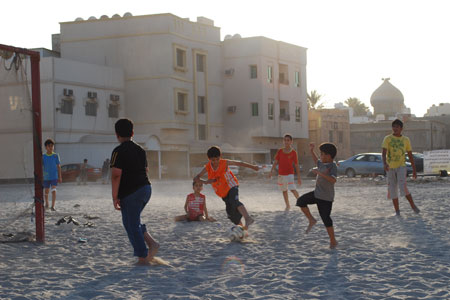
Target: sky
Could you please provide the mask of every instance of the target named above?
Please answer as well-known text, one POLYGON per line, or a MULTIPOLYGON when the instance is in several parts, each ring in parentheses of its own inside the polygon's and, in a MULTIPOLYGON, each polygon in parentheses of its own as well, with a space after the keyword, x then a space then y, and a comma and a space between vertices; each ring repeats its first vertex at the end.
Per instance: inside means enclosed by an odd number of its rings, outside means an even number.
POLYGON ((78 17, 85 19, 95 16, 131 13, 135 16, 162 13, 169 13, 195 21, 198 15, 214 20, 214 25, 221 28, 221 37, 238 33, 243 37, 262 36, 301 46, 307 48, 307 91, 315 90, 322 95, 323 103, 326 107, 333 107, 335 102, 343 102, 350 97, 357 97, 372 110, 369 97, 382 83, 382 78, 389 77, 391 83, 402 92, 406 104, 416 116, 421 117, 431 105, 450 102, 450 41, 449 37, 450 21, 449 15, 450 2, 445 0, 298 0, 273 1, 261 0, 220 1, 208 0, 171 0, 157 1, 133 0, 121 1, 111 0, 77 1, 55 0, 36 1, 22 0, 19 5, 3 5, 0 20, 0 44, 26 48, 44 47, 51 49, 51 34, 59 33, 59 22, 73 21, 78 17))

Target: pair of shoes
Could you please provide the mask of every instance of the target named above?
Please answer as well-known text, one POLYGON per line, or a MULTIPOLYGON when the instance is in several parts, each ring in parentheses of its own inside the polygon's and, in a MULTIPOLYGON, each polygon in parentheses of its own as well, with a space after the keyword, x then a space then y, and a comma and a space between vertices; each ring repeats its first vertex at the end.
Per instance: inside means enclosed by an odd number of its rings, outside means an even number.
POLYGON ((416 205, 413 209, 413 210, 416 214, 420 213, 420 210, 416 205))
POLYGON ((57 210, 53 207, 51 207, 51 211, 55 211, 57 210))

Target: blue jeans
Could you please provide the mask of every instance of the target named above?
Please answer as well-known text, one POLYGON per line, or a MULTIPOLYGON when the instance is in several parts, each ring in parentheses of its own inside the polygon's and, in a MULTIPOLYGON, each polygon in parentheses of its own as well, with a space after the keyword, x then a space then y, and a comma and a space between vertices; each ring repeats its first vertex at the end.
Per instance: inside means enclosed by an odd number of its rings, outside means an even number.
POLYGON ((133 247, 134 251, 134 256, 145 258, 148 254, 148 250, 144 238, 144 234, 147 230, 145 224, 141 224, 140 216, 147 203, 148 203, 151 196, 151 185, 144 185, 136 191, 120 200, 122 218, 123 224, 127 233, 129 240, 133 247))

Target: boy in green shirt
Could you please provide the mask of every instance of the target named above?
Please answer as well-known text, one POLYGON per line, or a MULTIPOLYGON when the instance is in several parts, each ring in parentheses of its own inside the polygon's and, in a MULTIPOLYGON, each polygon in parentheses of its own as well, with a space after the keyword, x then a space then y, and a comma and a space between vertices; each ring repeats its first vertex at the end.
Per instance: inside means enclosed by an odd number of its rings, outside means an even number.
POLYGON ((413 179, 417 179, 416 169, 413 156, 412 155, 412 150, 409 138, 401 134, 403 129, 403 122, 397 119, 392 122, 392 129, 393 133, 385 137, 382 144, 382 154, 384 169, 387 175, 388 189, 388 198, 392 199, 396 214, 396 216, 400 216, 400 213, 398 197, 398 191, 400 188, 400 195, 405 196, 414 212, 419 213, 420 211, 414 203, 411 195, 407 188, 406 182, 407 172, 405 161, 405 153, 407 153, 413 169, 413 179))

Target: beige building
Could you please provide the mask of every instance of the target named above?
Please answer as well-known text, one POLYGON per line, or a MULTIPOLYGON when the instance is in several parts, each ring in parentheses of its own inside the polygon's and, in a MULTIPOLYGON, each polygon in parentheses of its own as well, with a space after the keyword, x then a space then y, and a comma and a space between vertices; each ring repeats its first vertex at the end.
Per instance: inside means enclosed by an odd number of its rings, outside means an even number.
POLYGON ((224 89, 224 103, 226 111, 225 122, 226 140, 233 144, 252 149, 253 157, 246 156, 245 160, 251 161, 264 162, 272 159, 277 150, 283 146, 282 138, 285 133, 290 133, 294 139, 294 148, 299 149, 299 143, 308 137, 306 90, 306 48, 262 37, 242 38, 238 35, 226 37, 223 43, 224 75, 223 85, 224 89))
POLYGON ((337 147, 338 151, 335 159, 336 161, 346 159, 351 156, 350 139, 350 131, 349 114, 347 110, 339 109, 314 109, 309 111, 309 141, 315 143, 317 146, 324 142, 333 142, 337 147))
MULTIPOLYGON (((437 121, 418 119, 411 120, 405 120, 403 134, 409 138, 414 152, 420 152, 439 149, 446 149, 446 128, 444 123, 437 121)), ((355 154, 365 152, 381 152, 381 145, 384 137, 392 133, 391 121, 381 121, 362 124, 351 124, 351 143, 352 155, 355 154)))
MULTIPOLYGON (((288 131, 298 140, 308 138, 306 102, 306 49, 301 47, 261 37, 220 41, 220 28, 215 26, 213 21, 199 16, 195 22, 169 14, 137 16, 126 15, 103 16, 60 23, 60 34, 52 35, 53 51, 41 49, 41 83, 43 103, 43 136, 56 139, 56 151, 60 153, 63 162, 76 162, 86 157, 92 165, 99 167, 117 143, 113 125, 118 117, 128 117, 135 122, 135 140, 147 150, 151 177, 171 176, 180 177, 191 176, 192 169, 207 162, 206 151, 212 144, 221 146, 224 156, 259 163, 270 163, 272 151, 282 146, 282 135, 288 131)), ((11 133, 4 123, 6 110, 1 112, 0 131, 11 133)), ((8 92, 4 86, 0 86, 0 95, 8 92)))

